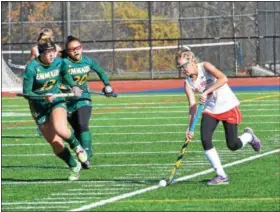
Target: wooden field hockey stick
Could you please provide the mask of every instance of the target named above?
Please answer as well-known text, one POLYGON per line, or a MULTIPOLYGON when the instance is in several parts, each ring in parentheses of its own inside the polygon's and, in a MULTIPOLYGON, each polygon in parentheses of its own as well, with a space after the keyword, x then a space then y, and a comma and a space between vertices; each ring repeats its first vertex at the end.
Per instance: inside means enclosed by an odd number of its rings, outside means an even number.
MULTIPOLYGON (((177 159, 175 164, 170 175, 170 176, 167 181, 167 185, 170 185, 172 182, 176 174, 177 169, 180 165, 183 157, 187 148, 188 145, 191 141, 191 139, 186 139, 185 142, 181 148, 180 154, 177 159)), ((202 112, 204 108, 204 106, 203 104, 199 104, 197 111, 191 124, 189 130, 190 133, 194 133, 195 128, 198 120, 201 115, 202 112)))

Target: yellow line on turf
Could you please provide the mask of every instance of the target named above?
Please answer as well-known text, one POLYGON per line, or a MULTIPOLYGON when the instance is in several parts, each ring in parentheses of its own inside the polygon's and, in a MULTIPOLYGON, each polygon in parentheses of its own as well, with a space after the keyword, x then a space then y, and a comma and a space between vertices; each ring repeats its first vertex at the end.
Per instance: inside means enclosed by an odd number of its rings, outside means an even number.
POLYGON ((280 198, 211 198, 207 199, 171 199, 153 200, 125 200, 121 202, 124 203, 148 203, 161 203, 178 202, 215 202, 220 201, 218 202, 224 201, 222 202, 231 201, 279 201, 280 199, 280 198))
POLYGON ((257 100, 269 98, 276 97, 280 97, 280 93, 274 95, 270 95, 262 96, 254 98, 241 101, 239 101, 243 103, 246 102, 251 102, 257 100))

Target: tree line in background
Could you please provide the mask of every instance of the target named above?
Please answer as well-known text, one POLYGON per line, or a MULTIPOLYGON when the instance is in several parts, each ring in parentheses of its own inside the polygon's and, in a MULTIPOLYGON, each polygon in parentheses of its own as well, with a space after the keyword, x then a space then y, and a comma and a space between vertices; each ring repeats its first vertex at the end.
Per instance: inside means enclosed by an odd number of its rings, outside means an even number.
MULTIPOLYGON (((257 35, 258 30, 256 10, 264 2, 228 2, 70 2, 70 8, 67 7, 67 2, 2 2, 2 44, 10 43, 13 49, 19 49, 34 44, 41 28, 48 27, 54 31, 57 40, 62 45, 64 40, 67 36, 67 21, 70 17, 71 34, 78 37, 83 41, 92 41, 85 44, 86 49, 121 48, 142 47, 149 46, 149 42, 97 42, 93 41, 122 40, 128 39, 133 40, 148 39, 150 35, 152 39, 165 39, 192 38, 195 40, 189 41, 165 40, 152 42, 152 46, 169 46, 178 45, 178 42, 186 44, 213 42, 213 38, 203 42, 194 39, 206 37, 210 38, 219 37, 248 36, 257 35), (12 44, 17 42, 17 46, 12 44), (20 43, 26 45, 18 45, 20 43)), ((149 65, 150 55, 145 52, 140 52, 134 53, 128 52, 124 52, 116 55, 117 63, 125 70, 135 71, 146 70, 149 65)), ((170 70, 174 69, 174 62, 169 59, 174 57, 174 51, 167 50, 155 51, 152 53, 154 70, 170 70)), ((256 47, 255 40, 244 42, 244 62, 254 63, 256 47)), ((211 60, 217 60, 219 54, 223 54, 222 49, 213 52, 212 50, 206 51, 203 48, 203 53, 198 52, 203 58, 211 60)), ((232 59, 228 59, 225 64, 233 64, 232 59)), ((280 9, 279 2, 276 9, 280 9)), ((108 68, 113 64, 107 64, 108 68)))

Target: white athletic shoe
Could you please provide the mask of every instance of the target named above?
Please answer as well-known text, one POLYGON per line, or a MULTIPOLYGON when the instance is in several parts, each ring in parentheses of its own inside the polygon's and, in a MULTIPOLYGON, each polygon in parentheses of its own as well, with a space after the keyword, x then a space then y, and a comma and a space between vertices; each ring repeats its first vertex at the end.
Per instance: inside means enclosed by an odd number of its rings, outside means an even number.
POLYGON ((88 159, 86 151, 79 145, 74 149, 74 150, 78 158, 81 163, 85 163, 88 159))
POLYGON ((261 140, 255 135, 253 130, 250 128, 248 127, 244 129, 244 132, 247 133, 251 134, 253 138, 251 142, 250 143, 252 147, 254 150, 254 151, 259 152, 261 148, 261 140))
POLYGON ((77 161, 75 162, 77 162, 77 166, 75 167, 70 168, 70 174, 68 178, 69 181, 74 181, 79 180, 79 173, 81 169, 81 163, 77 161))

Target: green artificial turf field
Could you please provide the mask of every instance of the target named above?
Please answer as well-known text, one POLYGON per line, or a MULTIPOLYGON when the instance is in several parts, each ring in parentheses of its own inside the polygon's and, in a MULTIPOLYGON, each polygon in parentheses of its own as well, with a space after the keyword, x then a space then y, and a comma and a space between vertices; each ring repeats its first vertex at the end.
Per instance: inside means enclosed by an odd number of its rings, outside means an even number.
POLYGON ((163 178, 168 178, 183 144, 188 114, 187 101, 185 95, 180 93, 166 94, 132 94, 121 95, 117 98, 106 98, 102 96, 92 96, 94 107, 90 123, 90 128, 94 139, 93 143, 94 155, 91 169, 81 171, 80 180, 75 182, 67 181, 69 171, 65 164, 52 153, 52 149, 43 138, 38 136, 35 124, 30 115, 27 101, 22 98, 2 98, 2 211, 63 211, 76 210, 113 211, 280 211, 280 159, 279 155, 280 137, 280 103, 279 92, 237 92, 236 94, 241 102, 240 108, 243 114, 243 120, 239 127, 239 135, 246 126, 253 128, 258 137, 262 139, 262 148, 259 153, 255 153, 250 145, 241 150, 232 153, 226 146, 222 124, 215 131, 213 141, 228 174, 230 179, 230 184, 210 187, 205 184, 207 179, 211 178, 214 174, 205 156, 199 140, 199 130, 200 124, 195 128, 196 136, 190 144, 176 175, 177 182, 167 187, 158 187, 158 181, 163 178))

